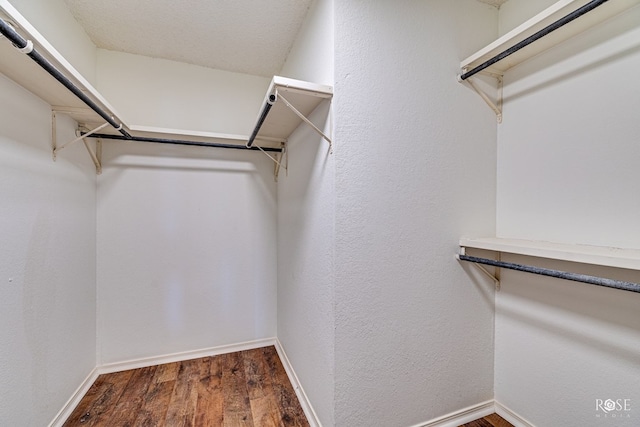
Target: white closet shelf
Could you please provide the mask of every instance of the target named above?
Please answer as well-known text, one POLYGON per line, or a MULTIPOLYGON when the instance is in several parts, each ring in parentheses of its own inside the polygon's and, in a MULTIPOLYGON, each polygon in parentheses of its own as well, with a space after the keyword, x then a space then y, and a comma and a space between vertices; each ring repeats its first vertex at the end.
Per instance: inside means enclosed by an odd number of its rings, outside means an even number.
POLYGON ((605 266, 636 270, 640 270, 640 249, 631 249, 584 245, 558 243, 543 241, 513 239, 492 237, 472 238, 462 237, 459 242, 459 247, 478 249, 536 257, 574 262, 586 264, 605 266))
POLYGON ((293 111, 292 107, 306 118, 310 114, 326 99, 332 99, 334 89, 330 86, 312 83, 278 76, 274 76, 267 91, 259 114, 254 132, 258 131, 254 139, 285 142, 302 121, 309 121, 302 118, 293 111), (260 118, 268 104, 272 104, 265 117, 264 122, 260 123, 260 118), (275 95, 275 101, 271 103, 269 99, 275 95), (286 104, 290 103, 291 107, 286 104))
MULTIPOLYGON (((0 40, 0 72, 18 84, 50 104, 54 110, 65 113, 73 118, 76 122, 91 126, 105 123, 104 119, 90 108, 47 72, 36 64, 33 60, 17 49, 8 40, 0 40)), ((25 38, 33 42, 34 48, 88 97, 92 101, 109 115, 113 117, 116 122, 123 123, 115 109, 101 95, 14 7, 6 0, 0 0, 0 17, 9 23, 25 38)))
MULTIPOLYGON (((501 75, 509 69, 546 50, 634 6, 640 4, 640 0, 610 0, 591 11, 505 58, 485 69, 485 71, 501 75)), ((460 65, 461 69, 468 71, 490 59, 520 42, 577 9, 587 4, 590 0, 561 0, 546 9, 506 34, 462 61, 460 65)))
MULTIPOLYGON (((54 160, 58 151, 71 144, 91 135, 108 139, 123 139, 162 143, 241 149, 247 149, 248 135, 235 135, 212 132, 131 125, 125 122, 107 101, 30 23, 6 0, 0 0, 0 16, 5 34, 18 45, 25 48, 19 50, 8 40, 0 40, 0 72, 51 105, 53 113, 63 113, 75 120, 83 131, 83 135, 68 143, 58 145, 54 138, 54 160)), ((305 116, 311 113, 321 101, 332 96, 332 87, 275 76, 266 95, 274 94, 284 101, 275 103, 272 113, 258 136, 262 150, 283 153, 283 143, 303 119, 318 130, 305 116)), ((91 153, 98 170, 100 153, 91 153)), ((51 120, 55 129, 55 114, 51 120)))

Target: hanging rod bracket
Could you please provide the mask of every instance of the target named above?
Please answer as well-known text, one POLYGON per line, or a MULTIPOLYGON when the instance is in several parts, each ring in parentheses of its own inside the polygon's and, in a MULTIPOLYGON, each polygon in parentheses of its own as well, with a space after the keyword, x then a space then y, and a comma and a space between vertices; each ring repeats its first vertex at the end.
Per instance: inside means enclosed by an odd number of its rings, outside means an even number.
POLYGON ((71 145, 77 142, 86 138, 108 126, 109 126, 109 123, 105 123, 88 132, 84 132, 79 129, 77 130, 79 136, 73 140, 66 143, 59 147, 54 147, 54 156, 58 152, 71 145))
MULTIPOLYGON (((499 278, 495 275, 491 273, 485 268, 481 264, 475 263, 471 264, 487 277, 494 282, 495 287, 496 291, 500 291, 501 287, 501 283, 499 278)), ((461 247, 459 253, 455 255, 455 260, 462 261, 461 257, 466 255, 466 247, 461 247)), ((499 267, 496 267, 497 272, 499 267)))
POLYGON ((488 73, 486 74, 497 79, 497 98, 496 103, 483 91, 475 84, 472 78, 468 77, 467 79, 463 80, 459 74, 456 79, 461 83, 466 82, 482 99, 494 112, 498 123, 502 123, 503 115, 502 116, 503 92, 503 80, 502 76, 494 73, 488 73))
POLYGON ((57 113, 56 109, 52 109, 52 153, 53 161, 56 161, 58 152, 79 141, 82 140, 96 168, 96 174, 101 174, 102 170, 101 161, 102 144, 100 140, 97 140, 96 145, 96 152, 94 152, 89 144, 85 139, 93 134, 110 125, 110 123, 105 123, 90 131, 84 132, 80 129, 77 130, 78 137, 58 147, 57 144, 57 113))

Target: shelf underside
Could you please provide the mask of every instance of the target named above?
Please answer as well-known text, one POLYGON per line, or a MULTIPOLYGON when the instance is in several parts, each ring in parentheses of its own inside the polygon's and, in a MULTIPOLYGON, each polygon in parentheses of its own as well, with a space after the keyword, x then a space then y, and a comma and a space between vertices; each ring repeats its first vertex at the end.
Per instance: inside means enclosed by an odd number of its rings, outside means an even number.
MULTIPOLYGON (((318 107, 323 100, 332 98, 332 88, 329 86, 321 85, 275 76, 273 79, 265 98, 277 91, 279 98, 284 98, 290 103, 302 114, 307 117, 318 107)), ((300 124, 301 120, 283 101, 283 99, 278 99, 272 107, 257 136, 257 140, 265 138, 282 141, 285 141, 300 124)))

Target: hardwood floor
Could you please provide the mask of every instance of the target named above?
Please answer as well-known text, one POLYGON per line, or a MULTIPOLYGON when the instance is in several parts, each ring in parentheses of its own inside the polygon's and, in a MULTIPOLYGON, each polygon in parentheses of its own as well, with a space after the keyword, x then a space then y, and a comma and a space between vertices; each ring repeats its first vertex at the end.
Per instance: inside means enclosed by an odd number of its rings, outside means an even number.
POLYGON ((63 426, 141 426, 280 427, 305 427, 309 425, 274 347, 263 348, 108 374, 100 375, 63 426))
POLYGON ((485 417, 465 424, 458 427, 514 427, 513 425, 495 413, 485 417))

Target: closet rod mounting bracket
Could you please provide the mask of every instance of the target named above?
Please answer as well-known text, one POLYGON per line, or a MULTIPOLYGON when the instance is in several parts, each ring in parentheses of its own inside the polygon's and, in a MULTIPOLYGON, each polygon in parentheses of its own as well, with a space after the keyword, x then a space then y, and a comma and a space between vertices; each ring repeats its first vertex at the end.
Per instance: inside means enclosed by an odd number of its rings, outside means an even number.
MULTIPOLYGON (((476 268, 482 273, 494 282, 495 290, 500 292, 501 288, 501 283, 498 275, 499 267, 496 267, 496 274, 490 273, 485 267, 481 265, 476 263, 471 263, 476 268)), ((461 247, 459 253, 455 254, 455 259, 458 261, 462 261, 461 257, 466 255, 466 247, 461 247)))
MULTIPOLYGON (((467 82, 469 85, 496 114, 497 123, 502 123, 503 115, 502 117, 503 97, 503 75, 487 72, 480 72, 483 74, 487 75, 496 79, 497 83, 497 98, 495 103, 484 91, 482 91, 475 83, 471 77, 469 77, 463 80, 460 73, 456 76, 459 83, 467 82)), ((467 70, 463 69, 463 74, 467 70)))

